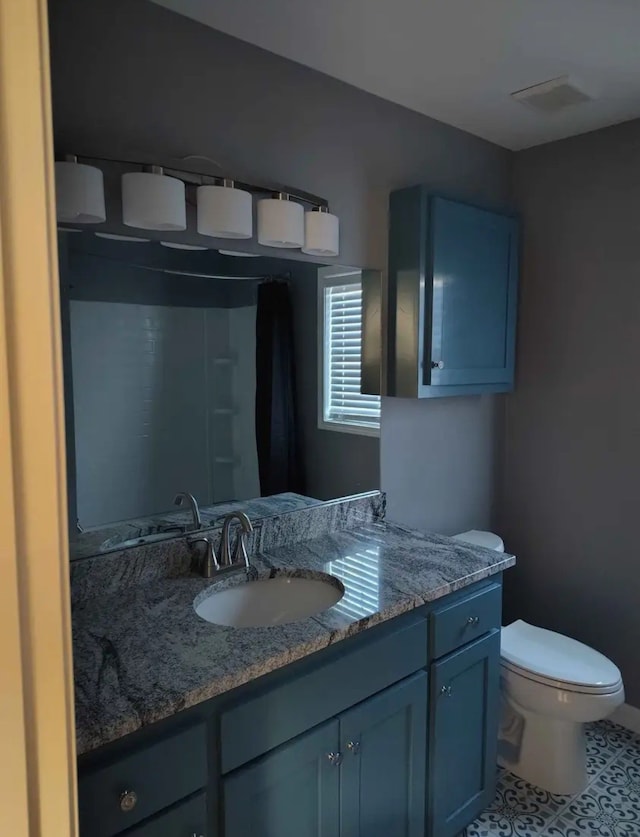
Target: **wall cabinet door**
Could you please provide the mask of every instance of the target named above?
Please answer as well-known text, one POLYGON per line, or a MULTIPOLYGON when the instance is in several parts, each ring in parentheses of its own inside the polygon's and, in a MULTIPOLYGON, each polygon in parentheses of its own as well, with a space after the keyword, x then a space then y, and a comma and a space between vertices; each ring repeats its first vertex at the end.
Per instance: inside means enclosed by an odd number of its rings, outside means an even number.
POLYGON ((495 790, 499 702, 500 630, 495 631, 432 664, 429 763, 429 832, 432 837, 454 837, 492 801, 495 790))
MULTIPOLYGON (((391 193, 390 206, 387 394, 403 397, 434 397, 508 391, 513 388, 519 257, 519 223, 514 217, 430 194, 425 186, 417 186, 391 193)), ((362 312, 369 310, 365 300, 362 312)))
POLYGON ((420 672, 341 715, 340 721, 340 737, 343 760, 341 771, 341 837, 424 837, 426 780, 427 674, 420 672))
POLYGON ((435 196, 430 203, 432 296, 430 352, 426 344, 423 371, 424 385, 447 386, 490 384, 511 384, 513 380, 517 255, 517 224, 514 218, 435 196))
MULTIPOLYGON (((335 757, 339 749, 339 723, 334 720, 292 740, 251 764, 228 775, 224 780, 224 801, 225 837, 339 837, 339 758, 335 757)), ((268 723, 266 719, 256 719, 256 723, 268 723)))

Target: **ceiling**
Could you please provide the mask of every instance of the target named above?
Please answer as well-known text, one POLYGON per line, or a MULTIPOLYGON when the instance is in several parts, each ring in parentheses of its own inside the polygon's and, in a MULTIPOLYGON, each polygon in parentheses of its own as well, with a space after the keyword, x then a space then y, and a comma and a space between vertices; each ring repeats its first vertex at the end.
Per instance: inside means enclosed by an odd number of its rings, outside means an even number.
POLYGON ((161 5, 248 42, 342 80, 357 87, 511 149, 519 149, 595 129, 640 116, 640 0, 154 0, 161 5), (596 98, 549 115, 510 99, 509 93, 569 73, 596 98))

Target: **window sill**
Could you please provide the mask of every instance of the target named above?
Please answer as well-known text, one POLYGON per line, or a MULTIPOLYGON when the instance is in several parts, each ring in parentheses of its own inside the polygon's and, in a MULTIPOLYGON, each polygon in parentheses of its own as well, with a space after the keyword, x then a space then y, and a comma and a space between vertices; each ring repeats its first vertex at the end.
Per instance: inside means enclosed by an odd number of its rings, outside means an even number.
POLYGON ((353 423, 337 422, 327 421, 323 419, 318 419, 318 428, 322 430, 336 431, 343 433, 375 437, 380 437, 380 428, 366 425, 361 425, 353 423))

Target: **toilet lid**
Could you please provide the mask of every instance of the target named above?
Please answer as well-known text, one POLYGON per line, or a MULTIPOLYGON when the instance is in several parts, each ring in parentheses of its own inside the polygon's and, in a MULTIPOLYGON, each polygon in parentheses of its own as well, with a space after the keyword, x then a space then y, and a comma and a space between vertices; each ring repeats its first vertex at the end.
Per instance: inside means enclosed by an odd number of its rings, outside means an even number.
POLYGON ((621 674, 617 666, 605 656, 586 645, 563 635, 531 625, 519 620, 501 629, 501 657, 507 663, 541 678, 583 687, 590 689, 617 686, 621 681, 621 674))

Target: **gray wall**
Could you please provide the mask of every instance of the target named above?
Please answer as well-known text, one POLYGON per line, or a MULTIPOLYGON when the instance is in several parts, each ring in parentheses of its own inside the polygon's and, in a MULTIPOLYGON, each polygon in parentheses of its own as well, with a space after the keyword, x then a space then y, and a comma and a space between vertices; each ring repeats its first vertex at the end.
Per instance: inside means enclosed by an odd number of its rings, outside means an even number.
POLYGON ((507 399, 504 474, 499 525, 509 548, 518 553, 518 568, 509 573, 507 603, 512 614, 569 634, 601 650, 622 667, 629 702, 640 707, 640 583, 637 515, 640 504, 640 392, 637 384, 640 344, 640 120, 523 152, 516 155, 515 186, 524 217, 524 246, 515 395, 507 399))
MULTIPOLYGON (((210 29, 141 0, 54 0, 50 3, 55 139, 59 151, 127 157, 145 155, 159 160, 197 154, 210 156, 241 176, 280 181, 324 196, 341 219, 341 264, 384 269, 387 253, 387 203, 390 190, 422 181, 449 195, 501 206, 509 197, 510 152, 210 29)), ((492 444, 497 400, 453 399, 437 403, 406 404, 384 400, 382 412, 381 449, 381 486, 388 491, 390 517, 418 526, 442 531, 488 525, 493 493, 492 444), (455 472, 442 466, 448 454, 459 459, 455 472), (469 454, 458 456, 462 435, 469 454)), ((365 484, 377 469, 378 440, 324 431, 316 442, 317 461, 326 465, 328 475, 340 462, 344 473, 354 475, 354 484, 365 484)))

